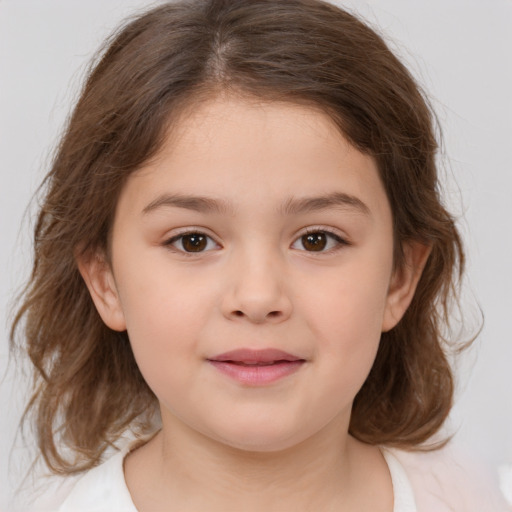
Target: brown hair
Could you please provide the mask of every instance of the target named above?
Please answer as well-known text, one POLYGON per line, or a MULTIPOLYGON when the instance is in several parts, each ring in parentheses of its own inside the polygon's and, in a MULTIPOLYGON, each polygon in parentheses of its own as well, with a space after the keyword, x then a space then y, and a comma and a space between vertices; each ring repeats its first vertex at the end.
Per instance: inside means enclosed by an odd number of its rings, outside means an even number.
POLYGON ((248 94, 271 100, 298 102, 313 105, 328 113, 355 147, 375 158, 393 211, 395 240, 395 266, 401 266, 403 241, 417 240, 433 247, 411 305, 400 323, 392 331, 383 333, 376 361, 353 405, 350 433, 363 442, 413 448, 431 437, 443 423, 452 405, 453 379, 446 352, 448 347, 441 334, 448 321, 449 308, 463 265, 464 255, 454 221, 441 204, 435 159, 437 148, 432 112, 411 75, 374 31, 350 14, 330 4, 314 0, 197 0, 163 4, 130 22, 110 39, 98 63, 92 68, 44 182, 44 195, 35 230, 33 271, 12 328, 11 343, 19 329, 25 331, 22 342, 35 368, 34 393, 26 411, 33 412, 40 451, 52 472, 75 473, 97 464, 107 446, 114 444, 127 428, 144 434, 158 403, 137 368, 126 333, 113 332, 102 323, 78 270, 75 257, 78 252, 108 251, 108 239, 118 195, 127 177, 158 151, 168 127, 177 122, 184 105, 193 105, 201 97, 219 91, 248 94))

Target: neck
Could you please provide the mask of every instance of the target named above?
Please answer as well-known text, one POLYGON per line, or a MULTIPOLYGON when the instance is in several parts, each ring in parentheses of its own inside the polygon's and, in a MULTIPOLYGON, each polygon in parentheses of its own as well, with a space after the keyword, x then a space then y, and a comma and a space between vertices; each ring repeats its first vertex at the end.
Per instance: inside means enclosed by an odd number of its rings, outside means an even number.
POLYGON ((245 512, 295 510, 357 510, 358 473, 368 477, 367 472, 360 470, 365 461, 375 458, 375 449, 360 444, 347 434, 348 426, 330 425, 337 432, 320 432, 306 441, 295 445, 291 448, 269 452, 240 450, 211 439, 183 425, 174 425, 170 428, 165 428, 148 443, 127 458, 125 470, 127 483, 138 510, 206 510, 210 511, 241 510, 245 512))
POLYGON ((197 434, 200 438, 190 444, 187 450, 176 450, 177 444, 174 440, 163 439, 164 462, 173 474, 175 468, 190 467, 189 478, 191 489, 200 489, 211 498, 217 493, 221 499, 226 497, 231 504, 242 501, 240 510, 249 511, 247 496, 256 510, 273 510, 279 502, 282 510, 283 502, 289 501, 291 497, 301 495, 301 502, 305 499, 304 493, 306 489, 318 499, 319 493, 325 493, 330 481, 340 483, 349 473, 346 440, 341 436, 335 447, 321 436, 280 451, 267 452, 247 451, 226 446, 197 434))

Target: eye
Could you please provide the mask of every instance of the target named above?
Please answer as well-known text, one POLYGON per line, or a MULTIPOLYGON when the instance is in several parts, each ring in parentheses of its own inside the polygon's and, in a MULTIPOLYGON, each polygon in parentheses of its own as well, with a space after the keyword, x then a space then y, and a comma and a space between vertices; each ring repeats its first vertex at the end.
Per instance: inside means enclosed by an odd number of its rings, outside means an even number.
POLYGON ((173 237, 166 242, 165 245, 170 246, 179 251, 190 253, 197 253, 209 251, 219 248, 219 246, 212 238, 205 234, 200 232, 189 232, 173 237))
POLYGON ((342 245, 349 245, 346 241, 336 234, 322 230, 315 231, 310 231, 301 236, 292 244, 292 248, 295 249, 311 252, 327 252, 336 248, 342 245))

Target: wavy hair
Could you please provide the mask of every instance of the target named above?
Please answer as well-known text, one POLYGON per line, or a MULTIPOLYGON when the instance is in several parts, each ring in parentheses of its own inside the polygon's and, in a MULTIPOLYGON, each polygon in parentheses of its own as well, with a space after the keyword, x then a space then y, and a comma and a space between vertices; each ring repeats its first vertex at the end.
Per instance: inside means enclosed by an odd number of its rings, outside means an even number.
POLYGON ((329 114, 352 145, 375 159, 393 212, 396 267, 401 267, 403 242, 414 240, 430 245, 432 249, 412 303, 398 326, 382 335, 375 363, 353 406, 349 433, 367 443, 412 448, 421 445, 440 429, 451 408, 454 384, 448 357, 449 345, 443 336, 464 264, 464 253, 453 217, 444 209, 435 160, 438 147, 433 112, 416 82, 377 33, 353 15, 329 3, 315 0, 195 0, 165 3, 127 22, 109 39, 92 66, 41 189, 41 205, 35 228, 33 269, 11 329, 11 344, 25 349, 34 367, 34 392, 26 410, 35 425, 40 452, 51 471, 68 475, 98 465, 106 448, 116 443, 125 430, 148 434, 158 403, 137 367, 126 332, 118 333, 103 325, 77 268, 76 254, 100 250, 108 253, 109 236, 118 197, 127 177, 158 152, 168 128, 179 121, 184 109, 218 91, 246 94, 265 99, 312 105, 329 114))

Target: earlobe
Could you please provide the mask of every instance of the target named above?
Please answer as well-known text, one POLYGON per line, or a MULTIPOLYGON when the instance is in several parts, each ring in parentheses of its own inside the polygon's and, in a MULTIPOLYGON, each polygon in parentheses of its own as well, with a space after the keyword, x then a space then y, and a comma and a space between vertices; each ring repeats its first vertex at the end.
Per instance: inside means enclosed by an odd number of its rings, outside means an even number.
POLYGON ((431 251, 431 246, 415 242, 405 243, 403 250, 404 254, 404 262, 402 266, 394 272, 389 286, 386 306, 383 319, 382 330, 384 332, 388 331, 395 327, 404 315, 412 300, 418 283, 431 251))
POLYGON ((126 325, 124 315, 113 274, 110 266, 103 254, 95 253, 91 255, 77 257, 78 268, 99 314, 107 326, 116 331, 122 331, 126 330, 126 325))

